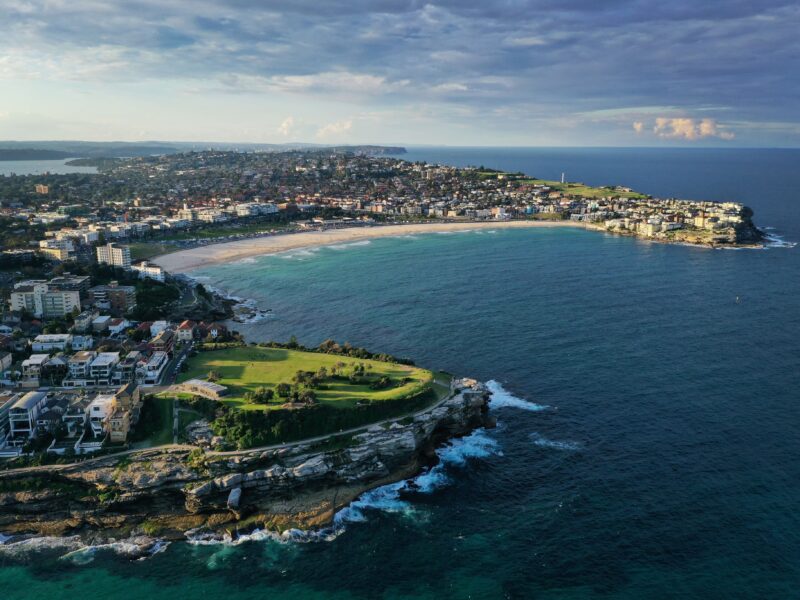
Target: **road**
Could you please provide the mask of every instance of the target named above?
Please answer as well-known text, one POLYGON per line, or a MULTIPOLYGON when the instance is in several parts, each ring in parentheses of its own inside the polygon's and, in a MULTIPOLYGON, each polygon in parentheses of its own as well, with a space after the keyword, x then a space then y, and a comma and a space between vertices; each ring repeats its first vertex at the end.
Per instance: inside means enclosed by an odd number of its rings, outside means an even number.
MULTIPOLYGON (((297 446, 322 442, 337 436, 354 434, 375 426, 381 426, 408 418, 414 418, 437 408, 453 397, 451 393, 445 395, 435 403, 420 410, 359 427, 296 441, 241 450, 227 451, 206 451, 207 456, 238 456, 267 451, 291 448, 297 446)), ((46 471, 56 472, 66 470, 77 466, 84 467, 88 465, 123 457, 136 453, 143 453, 151 451, 190 450, 197 449, 197 446, 175 443, 143 449, 132 449, 95 458, 88 459, 79 463, 74 463, 59 465, 47 465, 0 471, 0 479, 5 474, 12 474, 16 475, 46 471)), ((176 422, 178 418, 178 411, 173 407, 176 422)))

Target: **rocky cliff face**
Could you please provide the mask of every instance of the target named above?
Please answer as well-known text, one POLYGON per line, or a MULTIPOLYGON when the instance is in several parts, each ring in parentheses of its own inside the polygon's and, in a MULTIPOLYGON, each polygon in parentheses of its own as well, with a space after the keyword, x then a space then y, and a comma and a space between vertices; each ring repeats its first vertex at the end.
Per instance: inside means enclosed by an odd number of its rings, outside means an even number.
POLYGON ((0 473, 0 533, 13 536, 36 535, 79 535, 90 542, 141 534, 163 537, 182 537, 185 530, 214 531, 264 527, 281 530, 292 527, 309 528, 329 523, 336 511, 368 488, 411 476, 434 457, 434 447, 450 438, 463 435, 487 423, 488 391, 479 384, 459 392, 438 406, 415 416, 371 427, 345 441, 333 440, 318 445, 300 444, 275 450, 204 454, 198 450, 152 450, 61 468, 0 473))

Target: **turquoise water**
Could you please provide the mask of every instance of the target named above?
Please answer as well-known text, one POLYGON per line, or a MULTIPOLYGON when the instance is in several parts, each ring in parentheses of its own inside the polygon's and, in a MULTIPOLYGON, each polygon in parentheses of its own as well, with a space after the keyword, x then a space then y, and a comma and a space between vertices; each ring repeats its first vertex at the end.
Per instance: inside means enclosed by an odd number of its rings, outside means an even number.
MULTIPOLYGON (((341 529, 314 541, 283 543, 257 537, 234 546, 174 544, 144 561, 133 561, 105 549, 66 557, 56 550, 0 554, 0 589, 10 590, 9 598, 73 598, 77 593, 124 599, 198 598, 730 598, 797 597, 800 570, 800 249, 714 250, 656 244, 580 230, 500 230, 424 235, 292 252, 198 270, 198 278, 273 310, 272 318, 237 327, 251 339, 284 339, 293 334, 309 345, 328 337, 415 358, 421 364, 493 381, 498 429, 479 432, 441 452, 442 466, 422 477, 418 493, 386 488, 369 495, 341 517, 341 529)), ((755 207, 758 222, 791 241, 799 241, 797 153, 788 155, 757 187, 740 186, 735 197, 755 207)), ((742 175, 741 155, 709 155, 699 188, 742 175)), ((689 175, 667 155, 652 178, 668 187, 670 171, 680 189, 689 175)), ((501 154, 479 162, 508 168, 501 154)), ((616 176, 638 164, 632 158, 612 171, 616 176)), ((750 165, 772 163, 751 150, 750 165)))

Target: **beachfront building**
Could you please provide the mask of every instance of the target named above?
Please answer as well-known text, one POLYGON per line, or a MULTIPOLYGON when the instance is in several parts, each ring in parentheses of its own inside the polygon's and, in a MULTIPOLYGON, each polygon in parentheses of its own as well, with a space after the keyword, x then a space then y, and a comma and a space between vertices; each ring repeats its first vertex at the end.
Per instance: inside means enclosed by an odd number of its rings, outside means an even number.
POLYGON ((162 282, 165 280, 165 271, 160 266, 144 261, 143 261, 132 265, 132 270, 135 271, 140 279, 144 279, 148 278, 162 282))
POLYGON ((112 243, 96 247, 96 255, 98 264, 104 264, 129 270, 131 269, 131 256, 129 247, 112 243))

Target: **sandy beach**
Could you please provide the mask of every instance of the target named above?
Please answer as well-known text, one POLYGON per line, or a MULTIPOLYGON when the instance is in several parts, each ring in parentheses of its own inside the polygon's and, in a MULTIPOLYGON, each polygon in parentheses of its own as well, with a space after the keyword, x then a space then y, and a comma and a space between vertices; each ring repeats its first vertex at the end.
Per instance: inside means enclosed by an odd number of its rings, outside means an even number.
POLYGON ((433 223, 409 224, 332 229, 321 231, 308 231, 255 238, 215 244, 179 251, 157 257, 151 260, 169 272, 174 273, 182 273, 207 265, 229 262, 248 257, 270 254, 303 248, 353 242, 376 238, 451 231, 463 231, 479 229, 521 228, 584 227, 581 223, 570 221, 501 221, 497 222, 433 223))

